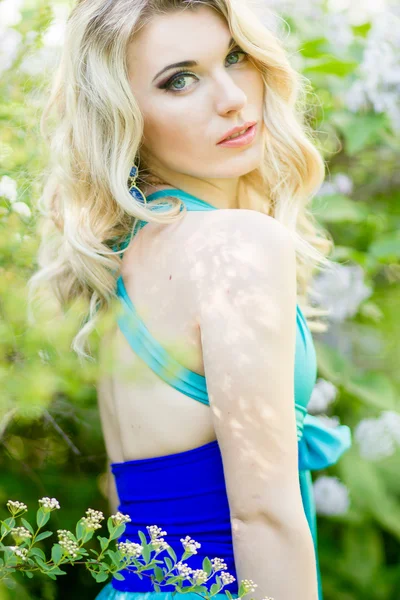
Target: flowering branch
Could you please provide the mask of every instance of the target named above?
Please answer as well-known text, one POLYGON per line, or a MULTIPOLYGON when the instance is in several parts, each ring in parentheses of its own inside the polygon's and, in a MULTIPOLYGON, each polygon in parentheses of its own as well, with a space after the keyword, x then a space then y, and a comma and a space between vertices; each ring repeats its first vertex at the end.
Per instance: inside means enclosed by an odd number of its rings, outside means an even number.
MULTIPOLYGON (((220 592, 227 585, 236 580, 232 575, 224 571, 227 567, 226 563, 218 557, 211 559, 205 557, 202 564, 202 569, 193 569, 184 561, 194 555, 202 545, 187 536, 180 540, 184 550, 182 557, 178 560, 175 552, 162 536, 168 533, 155 525, 147 526, 149 542, 142 530, 138 532, 141 544, 127 540, 123 542, 114 542, 124 533, 126 523, 132 521, 130 517, 119 512, 107 519, 108 537, 96 536, 100 543, 100 552, 92 548, 88 551, 83 547, 93 536, 96 529, 103 527, 101 523, 105 518, 102 512, 89 508, 76 525, 75 532, 63 529, 57 530, 58 542, 51 548, 51 559, 47 559, 44 552, 34 545, 52 535, 52 531, 38 532, 49 520, 51 512, 61 508, 56 498, 45 497, 39 500, 39 508, 36 514, 37 532, 23 516, 27 510, 27 506, 21 502, 9 500, 6 505, 12 516, 1 523, 0 551, 4 553, 4 559, 0 559, 0 580, 4 579, 16 571, 22 571, 27 577, 32 578, 34 572, 42 572, 52 579, 67 573, 59 567, 64 564, 84 564, 96 582, 104 582, 111 576, 118 580, 126 579, 119 571, 126 570, 136 573, 141 579, 144 575, 150 578, 155 591, 159 592, 162 586, 175 585, 175 591, 183 593, 193 592, 208 600, 220 592), (12 535, 16 545, 8 546, 3 544, 3 539, 8 535, 12 535), (170 555, 161 560, 157 557, 165 550, 170 555), (215 574, 215 580, 209 590, 206 584, 215 574), (16 527, 16 521, 20 517, 22 525, 16 527), (93 554, 94 558, 89 557, 89 552, 93 554), (113 542, 113 548, 109 546, 113 542)), ((238 597, 254 591, 257 586, 252 580, 242 580, 239 589, 238 597)), ((224 590, 228 599, 233 600, 231 592, 224 590)), ((274 600, 266 597, 261 600, 274 600)))

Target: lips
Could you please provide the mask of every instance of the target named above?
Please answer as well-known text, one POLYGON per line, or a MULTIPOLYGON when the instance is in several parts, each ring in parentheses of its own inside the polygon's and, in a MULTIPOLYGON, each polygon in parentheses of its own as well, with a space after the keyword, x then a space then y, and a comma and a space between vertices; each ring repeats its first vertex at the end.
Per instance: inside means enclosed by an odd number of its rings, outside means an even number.
POLYGON ((243 130, 246 130, 252 126, 257 122, 246 122, 241 125, 235 127, 225 133, 224 136, 216 143, 218 144, 222 142, 227 140, 231 136, 238 133, 243 132, 243 130))

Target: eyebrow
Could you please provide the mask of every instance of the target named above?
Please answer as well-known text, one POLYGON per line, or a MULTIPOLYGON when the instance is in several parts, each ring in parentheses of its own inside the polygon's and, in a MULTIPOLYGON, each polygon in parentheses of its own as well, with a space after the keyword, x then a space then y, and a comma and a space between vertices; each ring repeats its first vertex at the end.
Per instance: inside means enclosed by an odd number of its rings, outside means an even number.
MULTIPOLYGON (((167 71, 173 68, 182 67, 193 67, 198 66, 198 62, 193 60, 184 60, 186 61, 182 61, 175 63, 171 64, 165 67, 160 71, 156 74, 152 81, 153 82, 162 74, 167 71)), ((236 41, 232 38, 231 38, 228 45, 228 51, 232 46, 236 45, 236 41)))

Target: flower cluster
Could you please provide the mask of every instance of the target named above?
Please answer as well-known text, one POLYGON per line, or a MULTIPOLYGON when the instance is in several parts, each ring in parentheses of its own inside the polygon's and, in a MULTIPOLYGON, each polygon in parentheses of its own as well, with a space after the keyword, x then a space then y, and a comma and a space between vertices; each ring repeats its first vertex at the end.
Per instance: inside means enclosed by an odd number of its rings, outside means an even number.
POLYGON ((18 512, 21 511, 27 511, 27 505, 23 503, 22 502, 9 500, 7 503, 7 507, 10 512, 14 515, 18 512))
POLYGON ((185 538, 181 538, 180 540, 183 546, 184 550, 190 552, 194 554, 197 554, 197 548, 201 548, 201 544, 194 540, 189 537, 191 536, 186 536, 185 538))
POLYGON ((111 519, 112 519, 114 525, 117 526, 124 524, 128 522, 131 522, 131 519, 129 515, 125 515, 118 511, 115 515, 111 515, 111 519))
POLYGON ((143 550, 143 546, 139 544, 129 541, 124 541, 126 542, 121 542, 117 543, 118 550, 124 555, 128 556, 139 557, 141 554, 143 550))
POLYGON ((245 593, 252 592, 254 592, 256 587, 258 587, 258 584, 254 583, 253 580, 249 579, 244 579, 243 581, 242 579, 242 584, 245 590, 245 593))
POLYGON ((207 572, 202 569, 197 569, 192 571, 192 579, 195 585, 200 585, 206 582, 208 578, 208 576, 207 572))
POLYGON ((59 503, 55 498, 44 497, 40 499, 39 500, 39 504, 44 508, 51 511, 56 509, 60 509, 60 507, 59 503))
POLYGON ((216 571, 226 569, 227 569, 227 566, 223 559, 216 557, 210 561, 215 572, 216 571))
POLYGON ((223 584, 226 585, 227 585, 235 581, 236 580, 234 576, 229 573, 222 572, 220 576, 223 584))
POLYGON ((81 520, 82 524, 89 530, 93 530, 101 528, 101 521, 104 520, 104 516, 102 512, 89 508, 86 512, 87 517, 83 517, 81 520))
POLYGON ((155 525, 151 526, 148 526, 146 527, 150 535, 152 541, 153 540, 157 538, 162 535, 167 535, 167 532, 163 530, 159 527, 155 525))
POLYGON ((18 527, 16 527, 12 529, 11 528, 11 533, 17 541, 20 539, 30 538, 33 536, 32 535, 29 531, 29 530, 22 526, 18 527))
POLYGON ((175 565, 175 567, 178 571, 180 575, 184 577, 188 577, 189 576, 193 573, 193 569, 186 564, 188 563, 183 563, 182 561, 178 561, 175 565))
POLYGON ((155 548, 156 552, 161 552, 159 551, 166 550, 170 545, 165 541, 163 537, 158 537, 168 533, 157 526, 153 525, 154 526, 147 526, 147 529, 150 535, 151 541, 152 546, 155 548))
POLYGON ((9 546, 9 548, 13 551, 16 556, 20 557, 23 561, 27 560, 28 550, 27 548, 20 548, 17 546, 9 546))
POLYGON ((72 534, 69 530, 58 529, 57 532, 59 540, 59 545, 65 550, 67 554, 73 558, 77 558, 78 556, 79 547, 77 543, 72 539, 72 534))

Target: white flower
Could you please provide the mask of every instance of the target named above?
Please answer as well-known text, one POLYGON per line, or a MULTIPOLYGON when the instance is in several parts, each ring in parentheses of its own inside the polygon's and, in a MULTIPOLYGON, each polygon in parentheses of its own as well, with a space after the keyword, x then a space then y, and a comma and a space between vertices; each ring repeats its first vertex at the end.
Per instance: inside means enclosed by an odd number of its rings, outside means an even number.
POLYGON ((25 511, 27 510, 27 505, 21 502, 17 501, 8 500, 7 504, 6 504, 8 509, 13 515, 22 510, 25 511))
POLYGON ((167 532, 162 530, 161 528, 155 525, 151 526, 148 526, 146 527, 150 535, 152 541, 153 540, 157 538, 162 535, 167 535, 167 532))
POLYGON ((335 428, 339 426, 340 424, 340 420, 337 416, 329 417, 325 415, 318 415, 318 419, 320 420, 323 425, 329 428, 335 428))
POLYGON ((216 557, 210 561, 215 572, 216 571, 226 569, 227 569, 227 565, 223 559, 216 557))
POLYGON ((317 514, 332 515, 336 515, 345 514, 349 507, 349 496, 347 487, 336 477, 326 476, 320 476, 313 484, 313 490, 317 514))
POLYGON ((254 592, 256 587, 258 587, 258 584, 254 583, 253 580, 249 579, 243 579, 241 582, 243 585, 245 589, 245 593, 252 592, 254 592))
POLYGON ((354 437, 358 444, 360 455, 370 461, 378 461, 382 459, 394 455, 396 448, 396 444, 400 446, 400 414, 393 411, 383 411, 379 418, 367 418, 360 421, 356 426, 354 430, 354 437))
POLYGON ((101 527, 101 522, 104 518, 103 512, 89 508, 86 512, 87 517, 83 517, 81 520, 82 524, 89 530, 95 530, 101 527))
POLYGON ((141 554, 143 550, 143 546, 128 540, 124 542, 118 542, 117 545, 118 550, 124 555, 128 556, 139 557, 141 554))
POLYGON ((335 263, 334 265, 318 275, 313 281, 311 293, 311 299, 324 306, 330 311, 328 318, 333 321, 340 322, 352 317, 357 313, 360 303, 372 294, 372 288, 368 286, 364 283, 364 270, 358 265, 352 265, 348 266, 335 263))
POLYGON ((31 211, 27 204, 23 202, 14 202, 12 205, 12 210, 18 214, 25 219, 29 219, 31 216, 31 211))
POLYGON ((17 198, 17 185, 16 181, 8 176, 6 175, 1 178, 0 183, 0 196, 7 198, 11 203, 15 202, 17 198))
MULTIPOLYGON (((23 0, 2 0, 0 3, 0 20, 1 28, 4 29, 12 27, 20 22, 22 17, 20 11, 23 4, 23 0)), ((3 34, 5 32, 0 30, 0 34, 3 34)))
POLYGON ((2 73, 11 67, 16 57, 18 51, 18 47, 22 39, 22 37, 20 33, 14 29, 7 29, 1 33, 0 38, 0 74, 2 73))
POLYGON ((345 195, 350 195, 353 190, 353 182, 351 178, 347 175, 343 173, 337 173, 334 178, 335 185, 339 193, 345 195))
POLYGON ((307 411, 310 413, 319 413, 326 412, 328 407, 336 398, 338 390, 333 383, 322 378, 318 378, 312 392, 310 400, 307 406, 307 411))
POLYGON ((59 501, 54 498, 44 497, 38 500, 39 504, 44 508, 51 510, 60 509, 59 501))
POLYGON ((20 548, 17 546, 9 546, 9 548, 13 551, 15 555, 19 557, 23 560, 27 560, 28 550, 27 548, 20 548))
POLYGON ((222 582, 225 585, 227 585, 235 581, 236 581, 235 577, 232 575, 228 573, 222 572, 220 575, 222 582))
POLYGON ((400 446, 400 413, 392 411, 383 411, 380 417, 381 422, 383 422, 387 430, 392 437, 393 440, 400 446))
POLYGON ((131 518, 129 515, 125 515, 120 512, 118 512, 114 515, 111 515, 111 519, 113 520, 114 525, 119 525, 131 522, 131 518))
POLYGON ((74 541, 72 532, 66 530, 59 529, 57 532, 59 541, 59 545, 65 550, 67 554, 73 558, 77 558, 79 550, 79 545, 74 541))
POLYGON ((178 571, 179 575, 183 575, 181 576, 186 577, 190 576, 193 571, 193 569, 186 564, 188 563, 183 563, 182 561, 178 561, 175 565, 175 567, 178 571))
POLYGON ((195 541, 188 536, 184 537, 186 538, 181 538, 180 540, 183 546, 184 550, 193 553, 193 554, 197 554, 197 548, 201 548, 201 544, 196 541, 195 541))
POLYGON ((23 539, 32 537, 32 535, 29 531, 29 530, 24 527, 20 526, 21 527, 16 527, 12 529, 11 528, 11 533, 15 538, 17 541, 19 538, 23 539))
POLYGON ((207 581, 208 577, 208 574, 203 570, 201 569, 197 569, 192 571, 192 579, 194 584, 196 585, 200 585, 207 581))

